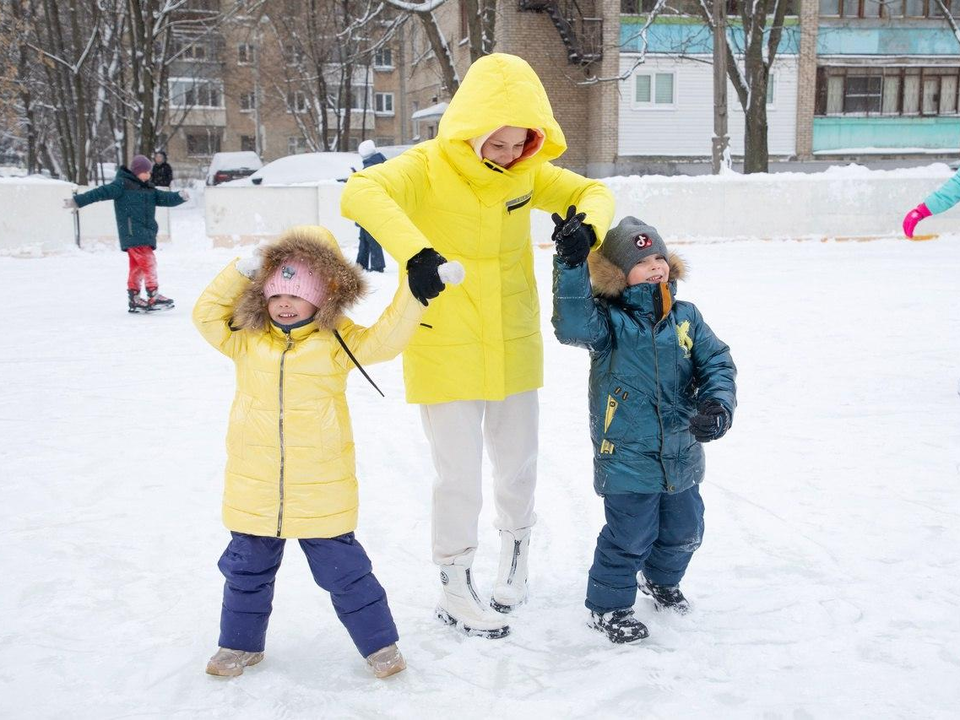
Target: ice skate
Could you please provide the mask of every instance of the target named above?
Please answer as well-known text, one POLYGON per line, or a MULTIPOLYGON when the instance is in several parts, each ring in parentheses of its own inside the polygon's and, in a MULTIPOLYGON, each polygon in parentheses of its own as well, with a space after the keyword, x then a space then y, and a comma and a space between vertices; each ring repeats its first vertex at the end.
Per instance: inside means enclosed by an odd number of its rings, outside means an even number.
POLYGON ((504 530, 500 531, 501 543, 500 563, 496 582, 490 603, 491 607, 499 613, 509 613, 526 602, 528 591, 528 560, 531 529, 526 528, 512 532, 504 530))
POLYGON ((396 644, 391 644, 367 656, 366 660, 373 670, 376 678, 385 678, 404 670, 406 666, 405 660, 396 644))
POLYGON ((625 608, 602 613, 591 611, 591 619, 590 626, 595 629, 606 634, 609 640, 616 644, 632 643, 648 637, 649 632, 646 626, 634 617, 633 608, 625 608))
POLYGON ((510 631, 509 627, 495 611, 481 601, 472 583, 470 567, 457 565, 443 565, 441 569, 441 581, 443 585, 443 593, 436 610, 437 617, 446 624, 454 626, 466 635, 495 639, 506 637, 510 631))
POLYGON ((638 589, 644 594, 653 598, 657 611, 669 610, 681 615, 687 615, 691 610, 689 603, 680 590, 678 586, 659 585, 650 583, 641 573, 638 579, 638 589))
POLYGON ((174 301, 171 299, 164 296, 157 291, 159 290, 147 290, 148 297, 147 302, 149 312, 150 311, 154 311, 169 310, 174 308, 174 301))
POLYGON ((148 303, 141 297, 138 290, 132 290, 128 289, 128 312, 133 314, 142 313, 146 313, 149 309, 148 303))
POLYGON ((214 656, 210 658, 206 667, 206 674, 225 677, 235 677, 241 675, 245 668, 259 663, 264 657, 264 652, 250 652, 220 647, 214 656))

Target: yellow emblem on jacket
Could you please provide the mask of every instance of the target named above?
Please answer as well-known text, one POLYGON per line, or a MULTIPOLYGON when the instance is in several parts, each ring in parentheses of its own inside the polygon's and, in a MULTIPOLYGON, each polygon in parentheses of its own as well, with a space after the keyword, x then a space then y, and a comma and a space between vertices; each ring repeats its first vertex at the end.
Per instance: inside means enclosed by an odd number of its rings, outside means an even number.
POLYGON ((684 358, 688 360, 691 356, 691 351, 693 347, 693 339, 689 336, 690 322, 686 320, 676 326, 676 330, 679 346, 683 348, 684 352, 684 358))

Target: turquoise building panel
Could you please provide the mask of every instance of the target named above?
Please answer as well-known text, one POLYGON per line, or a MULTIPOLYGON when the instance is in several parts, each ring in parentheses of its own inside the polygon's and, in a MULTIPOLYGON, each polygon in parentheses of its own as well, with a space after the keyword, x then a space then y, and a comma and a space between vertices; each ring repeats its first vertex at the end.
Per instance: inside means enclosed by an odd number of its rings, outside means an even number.
MULTIPOLYGON (((646 51, 652 53, 691 54, 712 54, 713 50, 712 30, 696 17, 676 17, 674 18, 658 18, 646 31, 646 51)), ((620 35, 621 52, 641 52, 644 45, 640 32, 647 19, 642 16, 621 16, 620 35)), ((778 55, 795 55, 799 53, 800 29, 796 18, 787 18, 778 51, 778 55)), ((736 47, 742 48, 744 34, 741 26, 732 24, 728 30, 728 40, 736 47)))
POLYGON ((942 27, 859 27, 824 25, 819 26, 817 40, 817 55, 954 55, 960 63, 960 43, 944 22, 942 27))
POLYGON ((896 117, 831 117, 814 117, 813 128, 813 152, 855 148, 888 148, 892 150, 912 148, 954 150, 960 149, 960 117, 926 117, 922 118, 896 117))

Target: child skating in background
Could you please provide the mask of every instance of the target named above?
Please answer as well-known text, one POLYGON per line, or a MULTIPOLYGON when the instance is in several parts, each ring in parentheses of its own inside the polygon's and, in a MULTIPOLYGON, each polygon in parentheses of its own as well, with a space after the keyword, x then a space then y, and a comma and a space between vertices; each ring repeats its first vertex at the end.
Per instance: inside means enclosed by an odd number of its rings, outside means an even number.
POLYGON ((358 514, 358 494, 353 440, 345 393, 348 373, 355 366, 391 360, 401 352, 418 325, 424 308, 404 283, 377 322, 369 328, 356 325, 343 314, 365 291, 360 269, 345 260, 334 237, 323 227, 293 228, 255 257, 229 264, 200 296, 192 318, 205 339, 235 362, 237 382, 228 431, 223 520, 233 536, 218 565, 225 577, 218 652, 208 662, 207 673, 232 677, 262 660, 275 580, 287 537, 299 540, 317 584, 329 592, 336 612, 357 648, 380 678, 404 670, 405 662, 396 644, 398 635, 384 591, 374 575, 366 552, 354 536, 358 514))
POLYGON ((960 169, 956 174, 940 186, 915 208, 907 213, 903 220, 903 230, 906 237, 913 239, 916 226, 922 220, 934 214, 945 212, 955 206, 960 200, 960 169))
POLYGON ((128 253, 129 267, 127 286, 128 300, 128 312, 133 313, 172 309, 175 301, 159 293, 155 251, 157 242, 156 206, 173 207, 185 202, 189 196, 185 191, 173 192, 158 189, 150 182, 152 162, 143 155, 135 155, 128 168, 121 166, 112 182, 64 200, 64 207, 75 211, 94 202, 113 200, 121 249, 128 253), (141 297, 141 284, 146 288, 147 299, 141 297))
POLYGON ((716 337, 693 304, 675 300, 676 281, 684 278, 685 267, 679 258, 669 254, 656 229, 628 216, 607 234, 598 251, 591 254, 581 235, 570 231, 576 209, 571 209, 566 220, 555 215, 554 304, 553 323, 558 340, 590 350, 589 404, 594 455, 594 490, 603 497, 606 522, 598 537, 585 598, 591 625, 615 643, 633 642, 648 636, 647 627, 634 616, 633 607, 638 589, 651 596, 657 608, 685 614, 690 608, 678 586, 703 535, 703 504, 697 487, 704 477, 703 443, 721 438, 730 426, 736 405, 736 369, 727 346, 716 337))

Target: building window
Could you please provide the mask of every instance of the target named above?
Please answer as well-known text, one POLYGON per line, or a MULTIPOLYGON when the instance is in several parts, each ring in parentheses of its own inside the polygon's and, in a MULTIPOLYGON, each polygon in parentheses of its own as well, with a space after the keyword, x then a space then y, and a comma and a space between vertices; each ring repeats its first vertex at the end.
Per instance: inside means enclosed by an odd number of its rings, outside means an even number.
MULTIPOLYGON (((821 17, 864 18, 868 19, 883 18, 940 18, 943 13, 937 0, 819 0, 819 12, 821 17)), ((960 0, 942 0, 953 18, 960 18, 960 0)))
POLYGON ((879 115, 894 116, 958 116, 958 87, 960 83, 960 67, 896 67, 877 69, 858 67, 820 67, 817 74, 816 114, 820 116, 850 115, 857 116, 879 115))
POLYGON ((284 62, 289 66, 295 66, 299 65, 303 62, 304 56, 303 48, 298 45, 292 44, 287 44, 283 46, 283 54, 284 62))
POLYGON ((288 137, 288 155, 298 154, 308 152, 308 146, 306 138, 299 136, 294 137, 288 137))
POLYGON ((339 104, 340 109, 347 107, 352 110, 358 111, 369 110, 372 105, 372 85, 365 85, 358 84, 351 85, 347 91, 348 95, 345 102, 339 104))
POLYGON ((460 38, 462 40, 467 40, 469 37, 469 25, 468 8, 467 4, 464 0, 460 0, 459 4, 460 38))
POLYGON ((254 63, 256 58, 255 53, 255 46, 247 43, 242 43, 237 46, 238 65, 249 65, 254 63))
POLYGON ((191 79, 170 79, 170 106, 180 108, 223 108, 223 93, 222 82, 215 80, 191 79))
POLYGON ((219 130, 208 130, 200 132, 186 132, 187 148, 187 154, 191 156, 209 156, 219 152, 221 148, 221 138, 219 130))
POLYGON ((254 92, 248 92, 244 93, 241 93, 239 97, 240 112, 249 112, 254 110, 256 106, 256 96, 254 92))
POLYGON ((388 47, 383 47, 375 52, 374 61, 374 65, 375 69, 393 69, 392 49, 388 47))
POLYGON ((634 76, 633 106, 637 108, 647 108, 666 109, 673 108, 675 104, 675 73, 670 72, 666 73, 642 73, 634 76))
POLYGON ((256 152, 256 139, 254 136, 240 135, 240 151, 249 151, 256 152))
POLYGON ((302 91, 290 91, 287 93, 286 104, 286 111, 289 113, 302 113, 307 111, 307 101, 305 93, 302 91))
POLYGON ((210 45, 208 41, 195 37, 184 36, 175 36, 173 40, 175 59, 184 62, 201 62, 216 61, 216 55, 215 48, 210 45))
POLYGON ((395 138, 392 136, 381 136, 375 138, 375 144, 379 147, 383 147, 390 146, 395 144, 395 138))
POLYGON ((375 94, 375 111, 377 114, 390 115, 394 115, 394 94, 391 92, 379 92, 375 94))
MULTIPOLYGON (((685 16, 702 17, 702 9, 701 0, 672 0, 663 9, 663 17, 680 15, 685 16)), ((620 0, 620 13, 626 15, 645 15, 651 13, 657 4, 657 0, 620 0)), ((740 6, 740 0, 726 0, 727 14, 732 18, 739 17, 741 13, 740 6)), ((800 0, 786 0, 787 4, 785 15, 790 16, 796 16, 800 0)), ((708 11, 712 13, 712 2, 706 5, 708 11)), ((773 10, 772 2, 769 10, 772 15, 773 10)))

